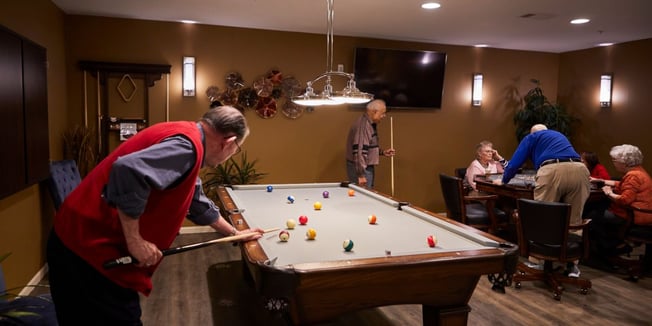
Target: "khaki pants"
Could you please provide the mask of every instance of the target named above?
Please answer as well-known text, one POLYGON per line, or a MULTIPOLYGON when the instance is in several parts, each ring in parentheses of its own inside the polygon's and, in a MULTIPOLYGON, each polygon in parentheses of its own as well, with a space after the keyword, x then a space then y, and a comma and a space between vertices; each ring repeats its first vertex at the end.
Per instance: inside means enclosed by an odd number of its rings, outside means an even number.
POLYGON ((580 162, 562 162, 545 165, 538 169, 536 177, 536 185, 534 191, 534 199, 542 201, 557 202, 567 203, 571 205, 571 214, 570 225, 578 225, 582 223, 582 213, 584 205, 590 193, 590 173, 584 164, 580 162))

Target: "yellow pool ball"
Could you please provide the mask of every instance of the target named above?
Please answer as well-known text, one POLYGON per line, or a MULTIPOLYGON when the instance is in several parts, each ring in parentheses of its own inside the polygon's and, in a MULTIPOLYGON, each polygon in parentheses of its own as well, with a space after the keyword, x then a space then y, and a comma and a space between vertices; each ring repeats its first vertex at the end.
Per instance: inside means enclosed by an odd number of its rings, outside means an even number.
POLYGON ((312 240, 314 240, 316 236, 316 230, 312 228, 311 228, 307 230, 306 235, 307 239, 312 240))
POLYGON ((317 201, 318 202, 313 203, 315 204, 313 205, 315 210, 321 210, 322 206, 322 203, 317 201))

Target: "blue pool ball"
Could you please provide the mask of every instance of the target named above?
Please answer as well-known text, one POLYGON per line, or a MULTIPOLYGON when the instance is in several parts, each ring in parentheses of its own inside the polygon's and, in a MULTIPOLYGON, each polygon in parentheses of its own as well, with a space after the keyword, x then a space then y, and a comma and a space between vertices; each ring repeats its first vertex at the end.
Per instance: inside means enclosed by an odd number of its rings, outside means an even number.
POLYGON ((270 184, 269 187, 268 185, 266 189, 267 191, 268 192, 272 192, 273 188, 270 184))
POLYGON ((287 199, 289 203, 294 203, 295 199, 293 196, 288 196, 287 199))
POLYGON ((324 191, 323 193, 323 197, 326 198, 330 197, 329 196, 329 192, 328 191, 324 191))

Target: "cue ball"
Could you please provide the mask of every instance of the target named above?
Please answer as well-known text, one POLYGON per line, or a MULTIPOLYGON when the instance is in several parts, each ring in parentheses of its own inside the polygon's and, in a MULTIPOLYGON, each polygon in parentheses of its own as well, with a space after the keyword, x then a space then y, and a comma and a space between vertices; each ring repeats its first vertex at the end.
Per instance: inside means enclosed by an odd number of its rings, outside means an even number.
POLYGON ((294 229, 296 225, 296 221, 293 219, 289 219, 286 221, 286 225, 288 229, 294 229))
POLYGON ((369 216, 368 219, 369 224, 376 224, 377 220, 377 217, 373 214, 369 216))
POLYGON ((313 205, 315 210, 320 210, 322 207, 322 203, 317 201, 318 202, 313 203, 315 204, 313 205))
POLYGON ((301 215, 299 218, 299 223, 302 225, 306 225, 308 221, 308 217, 304 215, 301 215))
POLYGON ((327 191, 324 191, 323 194, 322 192, 323 198, 329 198, 329 192, 327 191))
POLYGON ((312 228, 309 228, 306 233, 306 237, 310 240, 314 240, 316 236, 316 230, 312 228))
POLYGON ((289 232, 285 230, 283 230, 279 233, 279 237, 280 241, 285 242, 287 242, 290 236, 289 232))
POLYGON ((295 199, 294 197, 290 195, 290 196, 287 197, 288 202, 290 203, 294 203, 295 199))
POLYGON ((349 190, 348 191, 348 195, 352 197, 355 195, 355 191, 351 189, 349 190))
POLYGON ((351 251, 354 245, 353 241, 349 239, 345 240, 344 239, 343 246, 342 244, 344 250, 348 252, 351 251))
POLYGON ((270 184, 269 186, 266 187, 267 192, 272 192, 273 188, 270 184))
POLYGON ((427 238, 427 240, 429 247, 435 247, 437 243, 437 238, 433 235, 429 235, 427 238))

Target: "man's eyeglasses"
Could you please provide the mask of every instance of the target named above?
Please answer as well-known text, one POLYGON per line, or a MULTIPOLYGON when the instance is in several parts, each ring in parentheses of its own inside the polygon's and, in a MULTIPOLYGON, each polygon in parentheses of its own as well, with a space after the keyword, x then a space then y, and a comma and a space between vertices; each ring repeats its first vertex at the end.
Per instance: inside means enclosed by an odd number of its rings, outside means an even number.
POLYGON ((237 148, 233 155, 239 154, 242 150, 240 146, 237 141, 234 141, 235 144, 237 148))

